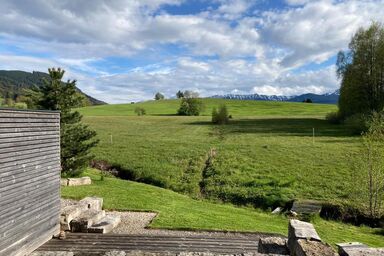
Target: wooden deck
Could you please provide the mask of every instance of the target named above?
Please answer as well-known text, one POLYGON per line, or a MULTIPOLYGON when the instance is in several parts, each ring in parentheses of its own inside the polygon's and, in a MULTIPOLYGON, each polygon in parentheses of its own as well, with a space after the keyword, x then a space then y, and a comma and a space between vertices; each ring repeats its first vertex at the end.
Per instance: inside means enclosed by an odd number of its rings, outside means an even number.
POLYGON ((76 253, 99 254, 115 250, 128 252, 137 251, 158 253, 165 252, 173 253, 188 252, 203 252, 227 254, 257 253, 257 247, 258 241, 251 238, 219 237, 197 237, 157 236, 130 235, 116 234, 88 234, 70 233, 65 240, 53 239, 40 247, 37 251, 68 251, 76 253))

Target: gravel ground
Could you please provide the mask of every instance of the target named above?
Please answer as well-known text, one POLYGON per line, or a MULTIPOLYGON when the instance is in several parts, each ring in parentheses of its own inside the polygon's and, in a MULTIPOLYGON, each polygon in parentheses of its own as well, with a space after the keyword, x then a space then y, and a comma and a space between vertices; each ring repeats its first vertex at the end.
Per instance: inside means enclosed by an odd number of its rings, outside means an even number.
MULTIPOLYGON (((138 212, 128 211, 122 212, 112 211, 105 213, 112 215, 120 215, 121 219, 121 223, 110 233, 121 234, 144 235, 152 235, 173 236, 192 237, 190 236, 215 237, 235 237, 248 238, 257 241, 262 235, 258 234, 248 233, 226 232, 222 232, 190 231, 184 231, 161 229, 157 229, 147 228, 151 222, 157 215, 157 213, 149 212, 138 212)), ((61 203, 62 207, 75 204, 78 201, 66 199, 62 199, 61 203)))

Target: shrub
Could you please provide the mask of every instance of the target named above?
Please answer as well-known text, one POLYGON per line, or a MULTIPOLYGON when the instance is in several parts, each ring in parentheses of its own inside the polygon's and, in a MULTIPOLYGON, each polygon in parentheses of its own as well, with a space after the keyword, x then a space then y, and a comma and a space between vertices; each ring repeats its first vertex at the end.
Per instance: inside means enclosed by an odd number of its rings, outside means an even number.
POLYGON ((339 124, 341 123, 343 118, 342 117, 339 111, 335 111, 337 112, 331 112, 326 115, 326 117, 325 117, 328 122, 332 124, 339 124))
POLYGON ((354 115, 347 117, 344 122, 347 127, 355 134, 360 134, 363 132, 367 131, 368 127, 367 120, 367 115, 365 114, 354 114, 354 115))
POLYGON ((26 103, 22 102, 17 102, 19 103, 15 103, 13 106, 14 108, 21 109, 27 109, 28 107, 26 103))
POLYGON ((215 124, 226 124, 229 122, 229 118, 228 111, 226 105, 220 105, 218 112, 215 107, 212 112, 212 122, 215 124))
POLYGON ((146 110, 144 108, 140 107, 136 107, 134 110, 135 113, 139 116, 147 115, 146 114, 146 110))
POLYGON ((155 100, 163 100, 165 98, 164 95, 159 92, 158 91, 155 95, 155 100))
POLYGON ((182 98, 180 106, 178 110, 178 115, 191 116, 198 116, 203 109, 203 102, 200 100, 196 98, 182 98))

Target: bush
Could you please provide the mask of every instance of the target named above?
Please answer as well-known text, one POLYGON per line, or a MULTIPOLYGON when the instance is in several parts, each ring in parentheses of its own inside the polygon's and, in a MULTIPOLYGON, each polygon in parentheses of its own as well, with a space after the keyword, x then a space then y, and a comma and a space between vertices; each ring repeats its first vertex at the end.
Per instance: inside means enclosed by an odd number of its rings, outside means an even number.
POLYGON ((363 132, 367 131, 368 127, 367 120, 368 116, 365 114, 355 114, 345 119, 344 124, 355 134, 360 134, 363 132))
POLYGON ((134 110, 135 113, 139 116, 147 115, 146 114, 146 110, 144 108, 140 107, 136 107, 134 110))
POLYGON ((26 103, 22 102, 17 102, 19 103, 15 103, 13 106, 14 108, 19 109, 27 109, 28 107, 26 103))
POLYGON ((180 106, 178 110, 178 115, 191 116, 198 116, 203 109, 203 102, 200 100, 196 98, 182 98, 180 106))
POLYGON ((328 122, 332 124, 339 124, 341 123, 343 119, 339 111, 335 111, 337 112, 331 112, 326 115, 326 117, 325 117, 328 122))
POLYGON ((229 118, 228 111, 226 105, 220 105, 218 112, 215 107, 212 112, 212 122, 215 124, 226 124, 229 122, 229 118))

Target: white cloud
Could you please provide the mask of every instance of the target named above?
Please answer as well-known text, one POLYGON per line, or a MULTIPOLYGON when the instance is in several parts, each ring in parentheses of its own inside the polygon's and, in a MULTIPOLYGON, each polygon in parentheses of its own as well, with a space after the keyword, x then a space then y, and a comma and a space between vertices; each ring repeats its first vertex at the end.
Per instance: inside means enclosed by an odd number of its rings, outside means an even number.
POLYGON ((313 62, 320 64, 336 54, 338 50, 346 47, 352 35, 359 26, 368 26, 372 20, 384 21, 382 13, 383 0, 310 1, 302 0, 286 0, 288 6, 279 10, 253 11, 262 1, 228 0, 211 0, 220 5, 216 8, 207 8, 204 12, 185 15, 172 15, 161 9, 164 4, 182 5, 183 0, 118 0, 114 1, 94 0, 91 5, 86 1, 64 0, 60 1, 46 0, 23 1, 19 0, 1 0, 0 8, 4 13, 0 17, 0 46, 11 46, 17 49, 16 53, 11 49, 0 53, 0 69, 38 70, 43 71, 52 66, 60 66, 66 69, 68 77, 77 79, 80 88, 95 97, 110 102, 125 102, 133 100, 150 99, 157 90, 171 97, 179 89, 199 90, 204 96, 234 92, 289 95, 311 92, 321 93, 334 90, 338 85, 333 67, 323 67, 316 71, 297 68, 313 62), (115 75, 109 66, 102 67, 95 64, 109 57, 118 57, 126 60, 143 59, 143 64, 122 66, 115 75), (181 53, 165 50, 170 45, 179 47, 181 53))

